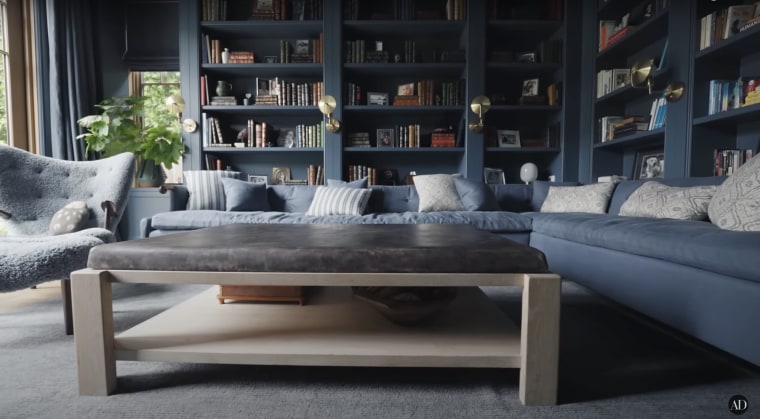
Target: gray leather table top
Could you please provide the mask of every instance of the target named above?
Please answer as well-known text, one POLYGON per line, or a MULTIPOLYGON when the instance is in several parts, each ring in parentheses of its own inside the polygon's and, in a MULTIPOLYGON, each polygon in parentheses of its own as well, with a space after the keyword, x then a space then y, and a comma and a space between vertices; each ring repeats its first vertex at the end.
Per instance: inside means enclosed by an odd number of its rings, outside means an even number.
POLYGON ((241 272, 276 272, 371 273, 378 272, 401 273, 539 273, 548 272, 545 256, 538 250, 480 230, 468 225, 432 224, 405 225, 305 224, 234 224, 157 237, 101 245, 91 249, 87 267, 100 270, 139 270, 241 272))

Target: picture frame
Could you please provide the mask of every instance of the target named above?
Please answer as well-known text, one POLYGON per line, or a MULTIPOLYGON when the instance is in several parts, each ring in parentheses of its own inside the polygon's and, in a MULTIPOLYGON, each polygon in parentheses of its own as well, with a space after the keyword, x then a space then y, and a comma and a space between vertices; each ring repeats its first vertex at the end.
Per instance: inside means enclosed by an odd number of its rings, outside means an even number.
POLYGON ((377 129, 376 134, 376 147, 395 147, 395 130, 392 128, 384 128, 382 129, 377 129))
POLYGON ((270 64, 274 64, 279 63, 279 57, 277 56, 265 56, 264 58, 264 62, 270 64))
POLYGON ((497 130, 497 141, 498 147, 502 148, 521 147, 520 136, 520 132, 517 130, 497 130))
POLYGON ((311 40, 307 39, 298 39, 295 43, 295 48, 294 52, 297 54, 308 54, 312 51, 310 51, 311 47, 311 40))
POLYGON ((286 180, 291 180, 291 171, 289 167, 272 167, 272 179, 274 185, 284 185, 286 180))
POLYGON ((398 86, 397 91, 397 95, 402 96, 410 96, 414 95, 414 83, 406 83, 398 86))
POLYGON ((539 92, 539 78, 533 78, 529 79, 523 81, 522 92, 522 96, 537 96, 539 92))
POLYGON ((367 92, 367 105, 378 106, 387 106, 389 102, 388 95, 387 93, 377 92, 367 92))
POLYGON ((531 51, 532 52, 521 52, 517 54, 516 61, 520 63, 535 63, 536 61, 536 53, 531 51))
POLYGON ((635 161, 634 168, 633 179, 655 179, 664 177, 664 149, 653 149, 651 150, 647 150, 637 151, 635 161))
POLYGON ((293 148, 296 146, 296 127, 281 127, 279 130, 277 141, 276 143, 278 147, 293 148))
POLYGON ((613 81, 614 89, 617 89, 625 87, 630 84, 630 70, 626 69, 613 69, 613 81))
POLYGON ((504 171, 501 169, 485 167, 483 170, 484 176, 484 182, 487 184, 506 184, 505 178, 504 171))
POLYGON ((292 5, 292 20, 299 21, 303 21, 305 18, 305 0, 293 0, 292 5))
POLYGON ((261 184, 268 185, 268 177, 265 175, 248 175, 248 182, 250 182, 254 184, 261 184))

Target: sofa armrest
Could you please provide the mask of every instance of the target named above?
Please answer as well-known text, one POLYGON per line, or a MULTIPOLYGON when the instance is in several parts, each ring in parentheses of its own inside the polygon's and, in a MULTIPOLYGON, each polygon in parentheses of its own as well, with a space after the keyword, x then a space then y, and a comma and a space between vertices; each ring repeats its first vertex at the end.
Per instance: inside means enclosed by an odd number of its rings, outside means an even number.
POLYGON ((170 185, 162 185, 160 188, 160 192, 163 194, 168 193, 170 197, 170 206, 169 211, 179 211, 187 209, 187 204, 189 197, 189 192, 186 186, 181 184, 174 184, 170 185))
POLYGON ((145 217, 140 220, 139 227, 140 236, 141 238, 145 238, 150 237, 150 233, 155 230, 152 226, 152 217, 145 217))
POLYGON ((7 212, 0 210, 0 219, 2 219, 7 220, 11 218, 11 214, 7 212))

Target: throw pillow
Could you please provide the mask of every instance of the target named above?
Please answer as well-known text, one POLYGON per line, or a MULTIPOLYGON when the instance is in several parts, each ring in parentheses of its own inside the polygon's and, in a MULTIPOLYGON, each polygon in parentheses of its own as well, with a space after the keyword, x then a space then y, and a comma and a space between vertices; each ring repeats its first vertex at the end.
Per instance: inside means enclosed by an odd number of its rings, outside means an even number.
POLYGON ((349 182, 337 179, 326 179, 326 187, 343 187, 364 188, 368 188, 368 178, 364 176, 364 178, 356 180, 349 182))
POLYGON ((267 185, 263 183, 253 183, 237 179, 222 177, 221 181, 223 185, 226 205, 225 204, 226 211, 270 211, 268 200, 267 185))
POLYGON ((330 215, 362 215, 365 209, 371 193, 371 189, 362 188, 340 187, 334 187, 318 186, 310 206, 305 215, 321 216, 330 215))
POLYGON ((737 231, 760 231, 760 155, 754 157, 741 166, 717 188, 716 192, 708 206, 708 215, 712 223, 723 229, 737 231))
POLYGON ((465 208, 460 198, 454 183, 455 176, 446 174, 435 174, 431 175, 420 175, 414 176, 414 185, 417 191, 419 198, 419 212, 448 211, 464 211, 465 208))
POLYGON ((225 202, 224 188, 220 178, 238 178, 240 173, 235 171, 196 170, 198 171, 184 171, 184 181, 189 193, 187 205, 187 210, 224 210, 225 202))
POLYGON ((641 217, 666 218, 689 220, 702 220, 706 218, 708 205, 716 190, 716 186, 709 185, 693 187, 671 187, 655 181, 648 181, 635 190, 626 200, 620 208, 619 215, 641 217))
POLYGON ((74 201, 69 203, 55 213, 51 221, 49 230, 51 235, 57 235, 75 232, 83 229, 87 224, 89 220, 89 212, 84 201, 74 201))
POLYGON ((470 180, 456 175, 454 178, 454 183, 461 202, 468 211, 499 211, 500 209, 493 191, 487 184, 470 180))
POLYGON ((540 212, 571 212, 594 213, 602 214, 605 213, 610 199, 615 186, 614 182, 606 182, 580 186, 550 186, 548 190, 547 196, 541 207, 540 212))

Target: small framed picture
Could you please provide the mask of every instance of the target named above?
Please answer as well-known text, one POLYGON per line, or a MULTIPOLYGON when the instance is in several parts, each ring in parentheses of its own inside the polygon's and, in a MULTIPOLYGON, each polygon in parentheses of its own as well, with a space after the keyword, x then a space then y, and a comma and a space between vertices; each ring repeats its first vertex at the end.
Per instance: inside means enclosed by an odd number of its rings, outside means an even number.
POLYGON ((503 148, 512 147, 521 147, 520 136, 519 131, 515 130, 497 130, 498 147, 505 147, 503 148))
POLYGON ((265 56, 264 58, 264 62, 267 63, 271 64, 275 64, 279 62, 279 57, 275 56, 265 56))
POLYGON ((296 40, 295 53, 298 54, 309 54, 310 52, 311 41, 307 39, 298 39, 300 40, 296 40))
POLYGON ((291 171, 289 167, 272 167, 272 177, 274 185, 284 185, 286 180, 291 180, 291 171))
POLYGON ((277 138, 277 146, 279 147, 292 148, 296 146, 296 131, 295 127, 283 127, 279 129, 279 134, 277 138))
POLYGON ((536 53, 534 52, 522 52, 517 54, 517 62, 524 63, 535 63, 536 61, 536 53))
POLYGON ((373 105, 384 106, 388 105, 388 93, 372 92, 367 92, 367 105, 373 105))
POLYGON ((414 95, 414 83, 406 83, 398 86, 397 93, 397 95, 404 96, 410 96, 414 95))
POLYGON ((486 167, 482 170, 484 170, 484 182, 487 184, 505 184, 505 177, 504 173, 502 169, 490 168, 486 167))
POLYGON ((625 87, 630 83, 630 70, 626 69, 613 69, 613 76, 614 88, 616 89, 620 88, 625 87))
POLYGON ((377 129, 376 146, 379 147, 395 147, 394 134, 394 128, 388 128, 386 129, 377 129))
POLYGON ((664 151, 661 149, 653 149, 655 150, 639 151, 636 154, 633 177, 635 179, 649 179, 664 178, 664 151))
POLYGON ((248 181, 255 184, 262 184, 267 185, 268 183, 268 177, 265 175, 248 175, 248 181))
POLYGON ((537 96, 539 89, 539 78, 534 78, 532 79, 524 80, 522 90, 522 96, 537 96))

